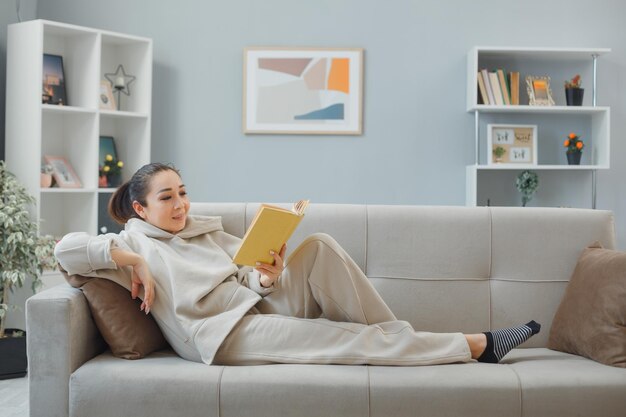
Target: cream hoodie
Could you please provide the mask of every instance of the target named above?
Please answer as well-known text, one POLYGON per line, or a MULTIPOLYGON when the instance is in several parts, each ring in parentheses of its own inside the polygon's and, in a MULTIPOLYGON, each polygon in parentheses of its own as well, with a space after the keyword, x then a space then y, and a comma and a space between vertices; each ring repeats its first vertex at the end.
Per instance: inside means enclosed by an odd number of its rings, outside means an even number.
POLYGON ((118 268, 111 256, 110 251, 113 246, 140 254, 146 261, 155 280, 155 299, 150 311, 173 349, 182 357, 189 360, 211 364, 220 345, 239 320, 264 296, 276 290, 276 286, 265 289, 260 284, 260 273, 248 266, 243 267, 233 264, 232 259, 241 242, 239 238, 223 231, 221 217, 189 216, 184 229, 176 234, 169 233, 140 219, 130 219, 120 234, 108 234, 95 237, 82 232, 68 234, 56 245, 55 254, 61 266, 70 274, 107 278, 130 290, 132 267, 118 268))

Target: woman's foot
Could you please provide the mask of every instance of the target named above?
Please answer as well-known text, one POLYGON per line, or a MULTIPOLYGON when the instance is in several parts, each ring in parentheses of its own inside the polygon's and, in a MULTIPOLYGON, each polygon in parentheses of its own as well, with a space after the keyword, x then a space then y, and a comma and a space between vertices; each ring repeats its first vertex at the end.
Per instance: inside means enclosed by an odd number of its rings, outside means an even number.
POLYGON ((524 325, 513 328, 507 328, 479 334, 470 335, 466 335, 473 359, 477 359, 479 362, 494 363, 498 363, 509 351, 518 346, 540 331, 541 325, 534 320, 524 325))

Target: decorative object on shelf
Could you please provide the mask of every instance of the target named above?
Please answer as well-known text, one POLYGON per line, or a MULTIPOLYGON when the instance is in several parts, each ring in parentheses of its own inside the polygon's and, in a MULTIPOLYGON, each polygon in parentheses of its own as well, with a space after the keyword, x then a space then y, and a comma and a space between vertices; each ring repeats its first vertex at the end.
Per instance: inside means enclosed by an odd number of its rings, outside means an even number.
POLYGON ((121 174, 124 163, 118 159, 114 138, 110 136, 100 136, 99 157, 99 187, 118 187, 121 183, 121 174))
POLYGON ((44 164, 41 168, 40 181, 40 187, 43 188, 48 188, 52 186, 53 178, 52 174, 53 172, 52 166, 48 164, 44 164))
POLYGON ((488 165, 496 164, 505 165, 517 165, 521 164, 532 165, 537 165, 537 125, 518 125, 488 124, 487 128, 488 132, 488 156, 488 165))
POLYGON ((518 191, 522 194, 522 207, 525 207, 527 203, 531 201, 534 194, 538 188, 539 182, 538 175, 534 172, 529 170, 525 170, 520 173, 516 179, 516 187, 518 191))
POLYGON ((43 54, 43 81, 42 102, 43 104, 64 105, 68 105, 68 100, 67 102, 63 65, 63 60, 62 56, 47 54, 43 54))
POLYGON ((584 147, 584 143, 579 136, 572 132, 568 136, 568 138, 564 141, 563 146, 567 148, 566 154, 569 165, 580 165, 582 151, 584 147))
POLYGON ((115 73, 106 73, 105 77, 110 83, 113 89, 117 94, 117 110, 120 110, 121 106, 121 98, 120 93, 124 93, 125 95, 130 96, 130 84, 135 81, 136 77, 132 75, 126 74, 125 70, 122 64, 119 64, 117 68, 115 73))
POLYGON ((53 254, 56 241, 52 236, 38 236, 38 230, 37 223, 31 219, 28 209, 36 200, 28 194, 25 188, 10 171, 6 170, 4 161, 0 161, 0 222, 3 226, 0 230, 0 238, 3 243, 0 247, 0 379, 25 376, 27 367, 25 332, 15 329, 5 329, 5 321, 9 312, 18 308, 9 304, 9 296, 17 288, 22 288, 27 278, 31 278, 33 293, 41 284, 40 276, 44 270, 56 268, 56 259, 53 254))
POLYGON ((266 48, 245 48, 244 53, 244 83, 243 128, 245 134, 336 134, 362 135, 363 49, 321 48, 266 48))
POLYGON ((495 162, 497 163, 501 163, 502 161, 502 156, 506 153, 506 149, 500 146, 497 146, 494 150, 493 148, 493 153, 495 157, 495 162))
POLYGON ((551 106, 555 104, 550 87, 550 77, 546 76, 539 77, 535 76, 527 76, 526 78, 528 97, 529 95, 529 105, 547 106, 551 106))
POLYGON ((46 163, 52 166, 52 174, 59 187, 64 188, 81 188, 81 183, 77 175, 68 161, 64 157, 45 155, 44 159, 46 163))
POLYGON ((582 106, 583 98, 584 94, 584 90, 581 86, 581 76, 578 74, 570 80, 564 83, 566 99, 566 104, 569 106, 582 106))
POLYGON ((99 104, 99 108, 102 110, 116 110, 116 104, 111 87, 110 83, 105 80, 100 81, 99 104))

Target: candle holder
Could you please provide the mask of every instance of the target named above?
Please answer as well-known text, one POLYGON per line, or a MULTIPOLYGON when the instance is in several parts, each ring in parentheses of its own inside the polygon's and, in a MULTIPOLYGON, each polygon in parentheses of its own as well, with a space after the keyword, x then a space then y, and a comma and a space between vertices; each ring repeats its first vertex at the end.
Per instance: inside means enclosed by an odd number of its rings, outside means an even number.
POLYGON ((115 72, 116 73, 105 73, 105 77, 111 84, 113 90, 117 95, 117 110, 119 111, 121 108, 121 97, 120 93, 124 93, 125 95, 130 96, 130 91, 129 87, 132 82, 135 81, 136 77, 132 75, 126 74, 125 70, 122 64, 119 64, 115 72))

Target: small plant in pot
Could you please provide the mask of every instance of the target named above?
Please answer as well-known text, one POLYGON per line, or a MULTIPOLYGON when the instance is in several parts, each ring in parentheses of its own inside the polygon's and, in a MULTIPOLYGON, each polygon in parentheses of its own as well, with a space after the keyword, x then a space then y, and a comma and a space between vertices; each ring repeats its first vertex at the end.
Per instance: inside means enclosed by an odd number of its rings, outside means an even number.
POLYGON ((569 165, 579 165, 581 160, 582 155, 582 151, 584 147, 584 143, 577 134, 572 132, 568 136, 562 145, 567 149, 566 154, 569 165))
POLYGON ((7 171, 4 161, 0 161, 0 379, 24 376, 26 372, 26 340, 24 331, 15 329, 6 329, 6 319, 9 312, 18 308, 9 304, 9 298, 16 288, 23 287, 28 276, 32 279, 32 287, 33 293, 41 284, 40 277, 44 269, 52 269, 56 267, 56 261, 53 253, 56 242, 51 236, 38 236, 37 224, 31 220, 28 209, 34 202, 33 197, 29 195, 24 187, 11 172, 7 171))
POLYGON ((500 146, 499 146, 492 150, 495 157, 495 162, 498 163, 502 162, 502 156, 506 153, 506 149, 500 146))
POLYGON ((581 86, 581 76, 578 74, 570 80, 564 83, 565 88, 566 102, 567 106, 582 106, 583 98, 584 94, 584 90, 581 86))

